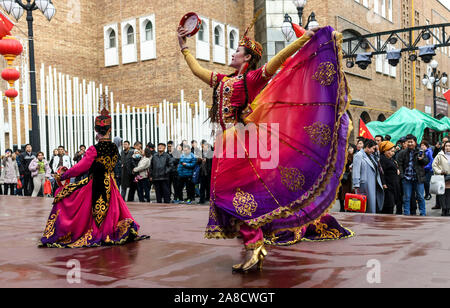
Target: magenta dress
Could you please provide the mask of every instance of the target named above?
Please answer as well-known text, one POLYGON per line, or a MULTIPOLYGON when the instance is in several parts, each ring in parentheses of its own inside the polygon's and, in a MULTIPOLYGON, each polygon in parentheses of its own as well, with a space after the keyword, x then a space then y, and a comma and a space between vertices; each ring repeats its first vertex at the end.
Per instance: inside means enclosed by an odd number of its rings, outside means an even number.
POLYGON ((63 174, 61 180, 73 178, 89 172, 89 177, 79 182, 68 185, 57 190, 53 205, 41 242, 41 246, 63 248, 97 247, 104 245, 117 245, 149 237, 138 235, 139 226, 133 218, 126 204, 120 194, 115 180, 113 171, 119 155, 116 145, 106 140, 88 148, 84 157, 80 162, 63 174))

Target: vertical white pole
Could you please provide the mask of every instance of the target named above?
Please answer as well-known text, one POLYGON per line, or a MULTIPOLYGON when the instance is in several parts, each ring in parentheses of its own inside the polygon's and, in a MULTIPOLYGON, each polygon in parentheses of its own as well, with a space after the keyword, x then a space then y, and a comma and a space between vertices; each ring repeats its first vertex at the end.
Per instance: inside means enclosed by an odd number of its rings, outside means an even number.
MULTIPOLYGON (((16 81, 15 84, 15 88, 18 89, 19 89, 19 95, 15 100, 15 111, 16 125, 16 129, 17 135, 16 139, 18 147, 20 148, 22 144, 21 131, 21 112, 20 103, 22 99, 22 95, 20 95, 20 90, 19 81, 16 81)), ((19 67, 15 68, 18 69, 18 68, 19 67)))
POLYGON ((72 158, 78 149, 79 148, 75 146, 74 141, 73 120, 73 105, 72 96, 71 81, 68 75, 66 77, 66 83, 67 103, 67 107, 68 135, 68 139, 69 151, 71 158, 72 158))
POLYGON ((135 141, 135 140, 132 139, 132 133, 131 116, 131 109, 129 105, 127 107, 127 114, 126 112, 127 120, 127 128, 128 140, 130 141, 131 145, 132 146, 135 141))
MULTIPOLYGON (((42 62, 40 72, 40 85, 41 91, 40 96, 41 94, 40 105, 40 135, 43 152, 44 152, 47 158, 49 158, 50 154, 48 149, 46 135, 47 135, 46 114, 48 103, 45 97, 45 68, 42 62)), ((29 88, 27 85, 26 90, 27 95, 26 96, 24 105, 25 125, 25 131, 26 143, 29 143, 28 113, 29 111, 28 107, 29 93, 29 88)))
POLYGON ((12 113, 12 105, 10 99, 8 97, 8 114, 9 132, 9 148, 11 148, 12 150, 13 144, 13 130, 12 113))
POLYGON ((128 130, 127 129, 126 116, 125 107, 123 103, 122 105, 122 112, 121 116, 122 130, 122 136, 124 140, 124 141, 129 139, 127 134, 128 130))
POLYGON ((133 142, 133 143, 137 141, 138 141, 136 135, 136 127, 137 121, 136 112, 136 108, 134 107, 132 107, 131 123, 132 135, 131 134, 133 142))

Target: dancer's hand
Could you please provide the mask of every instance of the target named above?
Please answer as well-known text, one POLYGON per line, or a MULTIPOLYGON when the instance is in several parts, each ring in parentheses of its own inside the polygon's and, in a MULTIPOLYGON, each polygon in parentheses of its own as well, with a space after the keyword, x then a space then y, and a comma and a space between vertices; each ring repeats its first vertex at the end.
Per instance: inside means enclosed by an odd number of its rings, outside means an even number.
POLYGON ((179 44, 181 49, 187 47, 186 44, 187 40, 187 36, 189 33, 189 31, 183 27, 182 26, 178 26, 177 33, 179 44))
POLYGON ((320 27, 316 28, 315 28, 311 30, 307 30, 305 33, 306 36, 307 34, 307 36, 312 38, 315 34, 317 32, 321 29, 323 28, 318 28, 320 27))

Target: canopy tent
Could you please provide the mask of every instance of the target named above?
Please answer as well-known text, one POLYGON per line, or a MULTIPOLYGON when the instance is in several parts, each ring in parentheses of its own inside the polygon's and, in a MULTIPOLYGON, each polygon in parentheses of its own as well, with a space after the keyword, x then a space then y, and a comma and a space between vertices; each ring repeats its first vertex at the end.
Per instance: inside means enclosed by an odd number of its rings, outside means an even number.
POLYGON ((391 142, 397 142, 400 138, 412 133, 417 139, 418 143, 420 143, 423 137, 424 131, 427 127, 439 132, 444 132, 450 129, 450 119, 442 121, 436 119, 427 114, 416 109, 412 110, 406 107, 402 107, 384 122, 375 121, 365 124, 373 136, 380 135, 384 136, 389 135, 392 137, 391 142))

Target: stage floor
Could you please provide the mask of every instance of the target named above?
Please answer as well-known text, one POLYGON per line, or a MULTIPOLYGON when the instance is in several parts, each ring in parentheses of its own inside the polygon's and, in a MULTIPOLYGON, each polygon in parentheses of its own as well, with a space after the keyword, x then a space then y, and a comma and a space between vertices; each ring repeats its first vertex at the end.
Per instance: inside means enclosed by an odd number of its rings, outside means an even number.
POLYGON ((180 288, 229 288, 342 287, 450 287, 450 219, 443 217, 414 217, 333 213, 343 225, 356 232, 356 236, 346 240, 313 243, 304 242, 288 247, 269 247, 264 271, 245 274, 232 274, 231 266, 241 261, 243 250, 239 240, 207 240, 202 237, 208 215, 209 206, 191 205, 165 205, 130 203, 129 208, 141 227, 140 233, 151 235, 151 239, 123 246, 85 249, 58 249, 38 248, 37 244, 43 232, 51 207, 51 199, 0 196, 0 287, 157 287, 180 288), (81 272, 80 283, 70 283, 72 267, 70 260, 79 261, 81 272))

